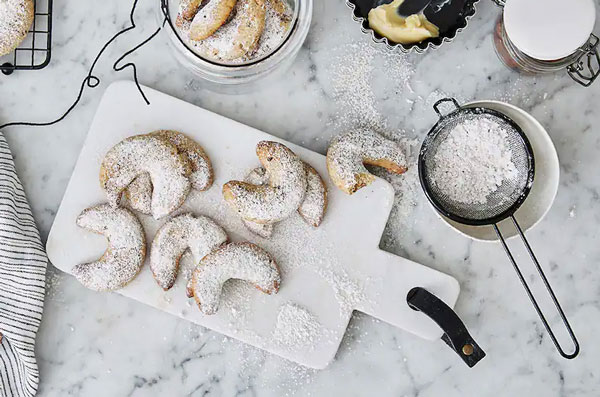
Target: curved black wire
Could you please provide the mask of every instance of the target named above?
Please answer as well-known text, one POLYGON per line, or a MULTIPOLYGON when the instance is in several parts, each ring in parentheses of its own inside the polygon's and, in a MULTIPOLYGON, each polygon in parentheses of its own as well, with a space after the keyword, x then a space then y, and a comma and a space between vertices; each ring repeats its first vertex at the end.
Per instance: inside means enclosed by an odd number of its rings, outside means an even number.
MULTIPOLYGON (((134 20, 134 14, 139 0, 134 0, 130 13, 130 26, 129 26, 118 32, 107 41, 96 56, 89 70, 87 75, 82 82, 79 91, 75 100, 71 105, 61 116, 54 120, 49 122, 12 122, 0 125, 0 130, 13 126, 48 126, 56 124, 65 119, 78 104, 81 100, 86 86, 93 89, 97 87, 101 82, 99 78, 93 74, 95 68, 101 57, 108 47, 118 38, 122 35, 136 28, 136 24, 134 20)), ((154 33, 141 43, 121 56, 113 65, 113 69, 118 72, 123 70, 128 67, 132 67, 134 80, 138 89, 146 104, 150 104, 139 83, 137 76, 137 69, 135 64, 130 62, 122 66, 117 66, 123 59, 153 39, 161 31, 162 27, 161 25, 154 33)))

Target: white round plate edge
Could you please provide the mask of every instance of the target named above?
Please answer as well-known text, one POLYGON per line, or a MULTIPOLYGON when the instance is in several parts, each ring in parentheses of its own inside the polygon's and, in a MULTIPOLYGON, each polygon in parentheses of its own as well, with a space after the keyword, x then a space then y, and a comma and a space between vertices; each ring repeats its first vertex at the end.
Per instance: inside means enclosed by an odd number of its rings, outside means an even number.
MULTIPOLYGON (((490 100, 482 100, 465 103, 462 107, 486 107, 502 112, 511 118, 511 114, 517 114, 528 120, 536 129, 524 129, 525 134, 531 139, 532 134, 536 134, 544 141, 545 147, 545 159, 549 161, 549 171, 554 171, 556 177, 544 183, 551 184, 550 190, 546 189, 546 193, 545 200, 547 203, 534 219, 534 220, 522 225, 523 232, 533 229, 546 215, 552 206, 558 191, 560 176, 560 169, 558 155, 555 147, 547 131, 541 123, 530 114, 524 110, 514 105, 500 101, 490 100)), ((447 226, 468 238, 478 241, 491 243, 499 241, 495 233, 493 226, 470 226, 461 224, 451 220, 434 210, 447 226)), ((509 233, 503 230, 503 234, 506 240, 512 239, 518 235, 517 231, 512 227, 509 233)), ((517 214, 529 203, 535 200, 537 196, 535 194, 528 197, 517 212, 517 214)), ((500 223, 500 229, 503 229, 502 224, 511 223, 509 219, 500 223)), ((541 182, 539 178, 534 181, 534 187, 541 182)))

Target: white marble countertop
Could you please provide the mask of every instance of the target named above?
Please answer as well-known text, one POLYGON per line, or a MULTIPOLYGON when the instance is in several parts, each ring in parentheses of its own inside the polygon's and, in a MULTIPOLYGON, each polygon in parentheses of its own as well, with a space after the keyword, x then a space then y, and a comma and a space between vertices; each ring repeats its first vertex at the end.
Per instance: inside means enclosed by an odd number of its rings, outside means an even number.
MULTIPOLYGON (((378 55, 363 56, 369 38, 362 34, 342 0, 317 0, 312 30, 288 77, 260 91, 237 97, 203 91, 201 82, 175 62, 162 35, 130 57, 137 62, 141 83, 323 153, 330 137, 359 118, 370 118, 394 134, 421 139, 436 119, 430 103, 446 94, 463 100, 501 99, 526 109, 545 125, 557 148, 561 164, 561 181, 557 199, 549 214, 528 236, 547 272, 580 340, 582 352, 574 362, 561 359, 545 333, 500 246, 470 241, 443 225, 415 187, 417 206, 392 213, 382 247, 455 276, 463 287, 456 309, 488 356, 471 370, 441 341, 427 342, 364 315, 355 315, 335 361, 325 371, 308 370, 115 294, 97 294, 86 289, 49 265, 49 290, 37 350, 41 373, 40 396, 261 395, 497 396, 596 396, 600 387, 600 346, 595 337, 600 331, 600 235, 597 226, 600 222, 600 138, 594 125, 600 123, 600 83, 584 90, 562 74, 535 78, 521 76, 504 68, 494 53, 491 34, 499 9, 488 0, 480 1, 475 19, 453 43, 431 53, 398 59, 393 78, 385 74, 391 59, 378 55), (355 118, 343 116, 365 101, 356 101, 341 89, 343 66, 354 62, 367 62, 360 69, 372 76, 367 92, 373 92, 372 108, 362 109, 355 118)), ((75 98, 80 82, 102 43, 127 22, 130 2, 113 0, 83 4, 76 0, 55 1, 53 61, 45 70, 0 77, 0 121, 19 120, 44 121, 58 116, 75 98)), ((80 106, 61 124, 46 128, 12 128, 5 131, 44 240, 47 235, 101 95, 109 82, 130 77, 130 71, 116 73, 109 69, 116 58, 156 29, 155 0, 141 0, 136 18, 140 26, 111 46, 96 70, 103 81, 99 88, 86 90, 80 106)))

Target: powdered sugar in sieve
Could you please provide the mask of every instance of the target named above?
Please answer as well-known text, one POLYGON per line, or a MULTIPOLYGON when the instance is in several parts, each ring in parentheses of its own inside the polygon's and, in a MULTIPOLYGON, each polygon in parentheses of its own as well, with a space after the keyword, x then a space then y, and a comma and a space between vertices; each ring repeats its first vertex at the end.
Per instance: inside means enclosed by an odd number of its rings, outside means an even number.
POLYGON ((496 192, 503 183, 513 184, 518 180, 519 172, 512 160, 513 155, 508 138, 507 127, 494 117, 486 115, 467 115, 462 118, 446 135, 433 155, 434 164, 430 176, 432 182, 441 191, 445 192, 450 200, 466 204, 485 204, 492 193, 496 192))
POLYGON ((531 185, 533 178, 533 157, 530 146, 517 125, 505 116, 491 110, 475 108, 471 109, 461 109, 441 118, 427 138, 421 150, 420 161, 420 171, 424 189, 435 207, 447 216, 460 222, 470 224, 481 224, 508 213, 522 203, 531 185))

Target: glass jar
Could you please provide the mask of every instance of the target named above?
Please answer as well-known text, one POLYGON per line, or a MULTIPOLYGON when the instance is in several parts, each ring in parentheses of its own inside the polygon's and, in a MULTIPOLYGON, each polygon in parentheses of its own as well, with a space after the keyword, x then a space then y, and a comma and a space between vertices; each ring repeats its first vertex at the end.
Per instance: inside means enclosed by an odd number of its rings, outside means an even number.
POLYGON ((494 45, 497 54, 504 64, 514 70, 529 74, 538 74, 553 73, 566 70, 573 79, 583 86, 590 86, 600 73, 600 57, 598 51, 599 38, 592 33, 596 15, 593 0, 574 0, 566 2, 562 0, 493 0, 505 8, 498 19, 494 31, 494 45), (537 8, 544 11, 536 14, 531 11, 537 8), (557 15, 564 15, 563 20, 557 15))
POLYGON ((177 60, 197 76, 205 80, 209 88, 219 91, 230 91, 239 88, 243 91, 256 88, 257 83, 268 77, 282 75, 291 65, 295 59, 307 36, 311 23, 313 7, 313 0, 285 0, 293 10, 292 20, 286 37, 274 51, 260 58, 245 63, 235 64, 220 63, 203 57, 191 49, 180 36, 174 22, 177 14, 180 0, 160 0, 160 5, 158 16, 160 23, 164 24, 169 43, 177 60))

